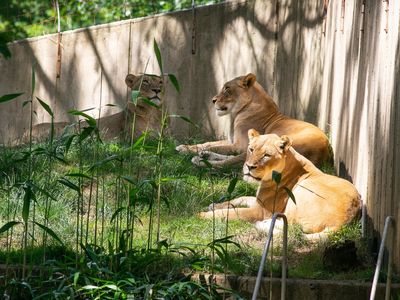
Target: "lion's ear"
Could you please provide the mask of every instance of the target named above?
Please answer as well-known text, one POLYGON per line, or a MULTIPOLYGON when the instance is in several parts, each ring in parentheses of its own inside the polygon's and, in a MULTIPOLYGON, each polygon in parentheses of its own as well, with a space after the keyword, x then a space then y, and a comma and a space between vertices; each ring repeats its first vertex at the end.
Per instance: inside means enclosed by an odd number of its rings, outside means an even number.
POLYGON ((250 73, 245 76, 244 77, 242 81, 243 81, 243 85, 248 88, 252 86, 255 82, 256 80, 256 76, 254 74, 250 73))
POLYGON ((259 136, 260 134, 257 130, 253 129, 250 129, 248 132, 248 136, 249 140, 253 139, 255 137, 259 136))
POLYGON ((125 82, 128 87, 132 89, 134 85, 139 77, 132 74, 128 74, 125 79, 125 82))
POLYGON ((282 135, 280 139, 281 140, 277 142, 277 146, 279 147, 280 151, 285 152, 292 146, 292 141, 288 136, 284 135, 282 135))

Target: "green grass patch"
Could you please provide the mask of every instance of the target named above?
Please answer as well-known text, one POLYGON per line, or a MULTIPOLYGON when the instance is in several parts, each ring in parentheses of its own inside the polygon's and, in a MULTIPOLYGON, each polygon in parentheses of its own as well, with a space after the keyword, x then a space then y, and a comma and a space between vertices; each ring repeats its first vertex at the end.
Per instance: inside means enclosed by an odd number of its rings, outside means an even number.
MULTIPOLYGON (((233 192, 228 196, 228 187, 233 178, 240 177, 241 167, 212 170, 195 166, 190 161, 191 155, 178 155, 174 149, 178 143, 169 137, 163 141, 162 152, 157 149, 157 140, 147 139, 139 146, 133 149, 129 144, 114 142, 99 142, 95 139, 74 140, 68 150, 63 139, 54 142, 52 148, 46 143, 34 145, 29 153, 28 147, 12 148, 0 148, 0 225, 14 220, 21 223, 2 233, 1 240, 0 263, 22 265, 25 254, 28 266, 45 266, 49 268, 50 279, 44 285, 30 272, 29 287, 23 286, 33 295, 46 295, 51 298, 56 294, 65 295, 72 294, 79 298, 116 297, 129 294, 144 295, 152 290, 160 297, 188 289, 187 294, 204 300, 208 297, 195 295, 202 287, 193 287, 187 277, 194 272, 221 272, 240 275, 256 275, 267 233, 257 231, 251 224, 241 221, 205 220, 198 217, 198 213, 205 210, 211 203, 220 201, 224 196, 237 197, 247 195, 255 195, 257 187, 239 179, 233 192), (27 247, 23 251, 26 192, 32 181, 32 200, 29 206, 27 247), (46 226, 62 243, 40 227, 36 223, 46 226), (60 272, 62 278, 55 278, 54 272, 60 272)), ((361 239, 360 224, 356 222, 329 236, 327 243, 311 243, 304 238, 300 227, 293 225, 289 226, 289 277, 328 279, 350 279, 369 280, 372 275, 372 263, 366 245, 361 239), (328 245, 339 244, 347 240, 355 240, 361 262, 358 268, 349 272, 336 273, 325 270, 322 262, 323 252, 328 245)), ((280 276, 281 239, 277 236, 274 242, 272 272, 274 276, 280 276)), ((4 292, 21 289, 21 280, 8 278, 4 292)), ((207 292, 217 300, 219 294, 215 287, 207 292)), ((263 274, 270 274, 270 261, 263 274)))

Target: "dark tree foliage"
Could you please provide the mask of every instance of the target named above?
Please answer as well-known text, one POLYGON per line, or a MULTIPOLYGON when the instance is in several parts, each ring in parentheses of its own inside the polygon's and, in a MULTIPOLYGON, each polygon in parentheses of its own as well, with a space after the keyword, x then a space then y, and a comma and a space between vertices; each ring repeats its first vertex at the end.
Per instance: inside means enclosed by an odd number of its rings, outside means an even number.
MULTIPOLYGON (((127 19, 146 16, 159 13, 184 9, 192 7, 192 0, 59 0, 60 18, 62 31, 127 19)), ((6 46, 7 42, 33 36, 57 32, 57 13, 55 7, 55 1, 45 0, 0 0, 0 53, 7 57, 10 55, 6 46)), ((222 0, 195 0, 195 5, 201 5, 222 2, 222 0)))

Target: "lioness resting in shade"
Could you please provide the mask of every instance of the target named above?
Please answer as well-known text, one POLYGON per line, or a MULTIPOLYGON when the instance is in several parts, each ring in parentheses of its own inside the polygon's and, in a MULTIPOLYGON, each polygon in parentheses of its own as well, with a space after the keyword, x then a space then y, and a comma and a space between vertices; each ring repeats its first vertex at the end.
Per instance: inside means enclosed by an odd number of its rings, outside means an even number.
POLYGON ((140 94, 136 107, 130 100, 127 105, 128 123, 128 132, 131 133, 133 119, 133 115, 136 114, 135 127, 135 136, 142 134, 145 131, 158 131, 160 127, 162 113, 160 108, 162 104, 163 98, 162 100, 163 81, 160 76, 152 75, 141 75, 137 76, 132 74, 127 74, 125 81, 127 86, 133 90, 140 90, 140 94), (147 103, 140 99, 142 97, 148 99, 153 105, 147 103))
MULTIPOLYGON (((131 137, 133 120, 135 122, 135 132, 134 136, 138 136, 147 131, 156 131, 160 128, 161 114, 161 107, 163 99, 162 95, 163 81, 160 76, 152 75, 138 75, 128 74, 125 79, 126 85, 133 90, 140 90, 140 94, 136 106, 129 100, 122 111, 108 116, 100 116, 99 120, 97 111, 93 111, 89 112, 96 120, 102 138, 108 139, 121 138, 125 135, 131 137), (141 98, 146 98, 151 104, 144 102, 141 98)), ((51 123, 47 122, 34 125, 31 132, 30 132, 28 123, 21 137, 9 143, 13 146, 30 143, 30 134, 32 133, 32 140, 36 142, 50 139, 51 123)), ((59 136, 67 130, 78 130, 78 126, 69 126, 72 122, 54 122, 54 135, 59 136)), ((82 128, 88 125, 84 122, 82 122, 80 127, 82 128)))
POLYGON ((206 158, 214 167, 218 167, 237 163, 244 162, 246 154, 246 149, 248 142, 247 133, 249 129, 254 128, 263 133, 274 133, 280 135, 288 135, 294 142, 293 147, 300 153, 308 158, 315 164, 319 166, 330 158, 330 149, 329 142, 325 134, 317 127, 309 123, 298 120, 292 119, 280 113, 277 106, 271 98, 256 80, 256 76, 252 74, 239 77, 225 83, 220 93, 211 99, 214 105, 218 116, 231 115, 231 126, 230 139, 194 145, 181 145, 176 148, 177 151, 184 153, 195 153, 199 155, 192 160, 195 164, 202 165, 202 158, 206 158))
MULTIPOLYGON (((336 231, 343 225, 351 221, 359 212, 361 205, 360 197, 355 187, 349 182, 341 178, 323 173, 308 160, 293 148, 291 140, 286 136, 279 137, 275 134, 260 135, 257 131, 252 129, 248 132, 249 142, 246 161, 243 168, 244 180, 261 182, 256 197, 242 197, 229 201, 214 205, 214 211, 201 213, 201 217, 212 218, 214 214, 217 217, 227 217, 231 219, 241 219, 252 222, 263 221, 271 217, 272 212, 278 212, 286 214, 289 223, 296 223, 301 225, 305 233, 317 233, 327 231, 336 231), (272 178, 273 170, 281 173, 281 180, 276 195, 276 183, 272 178), (295 198, 296 204, 290 200, 284 188, 291 190, 295 198)), ((257 225, 263 226, 262 222, 257 225)))

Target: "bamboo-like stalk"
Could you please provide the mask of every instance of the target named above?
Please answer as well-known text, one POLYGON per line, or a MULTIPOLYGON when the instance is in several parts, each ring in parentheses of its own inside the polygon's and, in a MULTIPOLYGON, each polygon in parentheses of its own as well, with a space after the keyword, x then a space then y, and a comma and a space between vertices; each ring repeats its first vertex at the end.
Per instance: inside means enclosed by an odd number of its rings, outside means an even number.
MULTIPOLYGON (((99 192, 99 171, 100 170, 96 169, 96 187, 95 208, 95 217, 94 238, 94 244, 97 245, 97 241, 98 219, 98 204, 99 196, 98 198, 99 192)), ((101 68, 100 81, 100 94, 99 109, 97 125, 98 134, 100 135, 100 123, 101 119, 102 103, 102 89, 103 75, 103 71, 101 68)), ((98 139, 96 143, 95 154, 95 160, 96 162, 99 156, 99 141, 98 139)))
POLYGON ((100 242, 100 246, 103 247, 104 243, 104 238, 105 220, 105 213, 104 215, 105 209, 105 187, 104 178, 103 176, 101 177, 102 181, 102 200, 101 217, 101 233, 100 242))
MULTIPOLYGON (((6 249, 7 253, 6 260, 6 277, 5 279, 7 284, 9 273, 9 263, 11 250, 12 242, 12 227, 10 235, 8 230, 6 233, 6 249)), ((11 181, 9 177, 7 176, 8 181, 7 190, 7 222, 10 222, 11 220, 10 216, 11 214, 11 181)))
MULTIPOLYGON (((53 158, 52 153, 54 149, 53 150, 54 130, 54 117, 55 116, 51 115, 51 121, 50 138, 50 142, 48 151, 50 155, 49 156, 49 169, 47 175, 47 185, 49 185, 51 180, 52 173, 53 167, 53 158)), ((49 216, 51 207, 51 203, 50 199, 47 195, 46 198, 45 202, 44 221, 44 226, 48 227, 49 225, 49 216)), ((42 239, 43 255, 43 264, 46 260, 46 256, 47 238, 47 232, 43 231, 42 239)))
MULTIPOLYGON (((162 116, 161 120, 159 138, 157 147, 157 151, 158 161, 156 169, 156 173, 158 173, 157 192, 157 229, 156 234, 157 240, 156 238, 157 244, 160 240, 160 221, 161 215, 160 217, 161 207, 161 191, 162 170, 163 160, 164 134, 166 125, 167 117, 168 117, 163 104, 161 104, 162 110, 162 116)), ((163 89, 162 91, 162 95, 164 93, 163 89)))
MULTIPOLYGON (((79 206, 78 213, 80 229, 80 231, 78 231, 79 235, 79 239, 78 246, 83 244, 83 235, 84 229, 83 231, 84 221, 84 207, 83 186, 83 181, 82 177, 78 176, 78 185, 79 189, 78 202, 79 206)), ((79 149, 79 173, 83 174, 83 161, 82 157, 83 155, 82 142, 79 135, 79 141, 78 145, 79 149)), ((79 134, 81 134, 81 120, 78 120, 78 124, 79 134)), ((83 248, 79 247, 81 254, 83 250, 83 248)), ((78 250, 77 248, 77 252, 78 254, 78 250)))
MULTIPOLYGON (((127 195, 127 220, 126 229, 129 234, 129 246, 126 248, 132 249, 133 245, 134 231, 134 227, 135 207, 136 203, 134 203, 132 207, 130 199, 132 198, 130 193, 131 189, 129 189, 127 195), (129 218, 130 215, 130 220, 129 218)), ((134 104, 135 108, 133 113, 133 117, 131 127, 130 146, 134 145, 135 136, 136 124, 137 112, 136 114, 137 98, 134 104)), ((133 162, 132 164, 133 156, 133 151, 132 146, 129 155, 129 174, 133 174, 133 162)), ((141 81, 139 85, 139 96, 140 93, 144 77, 146 73, 149 62, 149 58, 146 63, 145 67, 141 81)), ((136 171, 139 172, 139 170, 136 171)))
POLYGON ((88 243, 89 231, 90 213, 92 200, 93 184, 93 177, 91 177, 90 186, 90 190, 89 194, 88 205, 86 217, 86 223, 85 240, 85 247, 88 243))
MULTIPOLYGON (((32 150, 32 146, 33 138, 32 140, 33 124, 33 98, 35 87, 35 74, 34 67, 32 67, 32 82, 30 100, 30 110, 29 133, 29 149, 28 172, 28 180, 32 180, 32 167, 33 163, 32 150)), ((27 256, 28 234, 28 228, 29 230, 28 222, 26 219, 24 222, 24 232, 23 253, 23 271, 22 278, 24 279, 26 278, 27 256)), ((34 236, 34 224, 33 222, 32 231, 32 242, 33 244, 34 236)))

